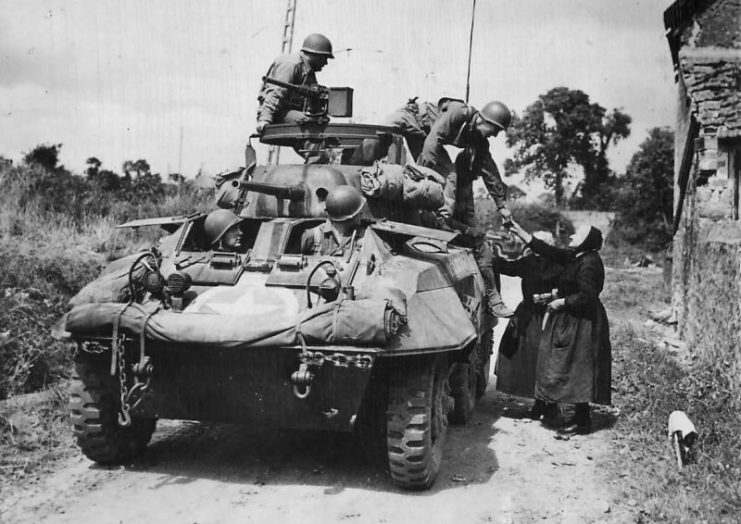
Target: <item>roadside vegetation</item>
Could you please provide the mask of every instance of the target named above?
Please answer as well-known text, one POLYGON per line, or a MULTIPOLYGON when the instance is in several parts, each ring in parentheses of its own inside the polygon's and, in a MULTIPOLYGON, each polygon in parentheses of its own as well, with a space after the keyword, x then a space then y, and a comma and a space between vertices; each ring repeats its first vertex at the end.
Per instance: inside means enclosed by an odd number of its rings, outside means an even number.
POLYGON ((71 173, 57 162, 61 145, 42 145, 27 154, 22 165, 3 168, 0 172, 0 270, 0 400, 14 394, 35 391, 53 384, 68 375, 70 362, 69 350, 50 336, 51 328, 65 310, 66 302, 83 286, 95 278, 104 264, 150 244, 159 234, 153 227, 138 231, 114 229, 116 225, 135 218, 175 215, 211 206, 211 195, 184 181, 173 184, 164 183, 159 175, 150 173, 146 162, 139 160, 139 171, 126 164, 129 171, 121 175, 100 169, 100 162, 95 163, 84 176, 71 173))
POLYGON ((631 268, 608 271, 605 305, 610 318, 612 331, 614 404, 621 410, 615 428, 613 460, 609 466, 619 480, 620 491, 616 496, 619 504, 638 514, 637 522, 737 522, 741 509, 741 394, 735 374, 741 355, 726 355, 721 362, 702 362, 691 358, 677 359, 661 341, 665 333, 647 320, 650 312, 668 307, 661 272, 649 268, 631 268), (684 410, 696 426, 699 436, 693 452, 694 462, 679 470, 667 433, 668 416, 674 410, 684 410))

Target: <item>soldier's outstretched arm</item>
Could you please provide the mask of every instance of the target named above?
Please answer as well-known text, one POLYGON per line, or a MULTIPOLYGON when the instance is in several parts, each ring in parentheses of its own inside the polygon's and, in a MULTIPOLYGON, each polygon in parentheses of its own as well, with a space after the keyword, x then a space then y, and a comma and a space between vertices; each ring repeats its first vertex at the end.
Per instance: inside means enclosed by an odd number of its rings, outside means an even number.
POLYGON ((497 166, 488 150, 478 152, 480 165, 480 174, 489 193, 495 202, 498 209, 506 208, 506 203, 507 187, 502 180, 500 173, 497 166))

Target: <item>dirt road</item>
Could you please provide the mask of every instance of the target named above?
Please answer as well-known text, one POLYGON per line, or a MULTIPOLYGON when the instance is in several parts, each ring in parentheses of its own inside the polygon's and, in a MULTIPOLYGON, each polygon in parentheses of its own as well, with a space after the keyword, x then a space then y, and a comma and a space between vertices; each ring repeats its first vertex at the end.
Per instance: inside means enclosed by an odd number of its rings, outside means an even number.
MULTIPOLYGON (((529 420, 516 418, 529 409, 527 402, 496 394, 492 384, 469 425, 449 428, 443 466, 434 488, 422 493, 402 492, 364 461, 360 446, 347 435, 287 432, 260 434, 246 427, 163 421, 144 457, 125 467, 111 468, 97 466, 80 455, 63 463, 58 471, 34 484, 4 491, 0 505, 0 523, 159 523, 299 522, 303 524, 335 522, 381 523, 572 522, 621 522, 633 520, 616 510, 609 494, 615 492, 603 466, 611 452, 611 416, 596 414, 597 433, 564 441, 554 439, 554 433, 529 420)), ((513 306, 519 298, 518 279, 503 279, 505 300, 513 306)))

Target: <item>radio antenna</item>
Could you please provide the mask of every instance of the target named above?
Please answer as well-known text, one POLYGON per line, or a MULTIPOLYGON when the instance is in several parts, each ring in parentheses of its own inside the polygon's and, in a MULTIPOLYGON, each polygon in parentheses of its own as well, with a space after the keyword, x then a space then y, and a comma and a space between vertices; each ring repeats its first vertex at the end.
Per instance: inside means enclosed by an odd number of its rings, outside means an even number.
POLYGON ((465 102, 468 103, 469 101, 470 87, 471 62, 474 30, 474 26, 476 5, 476 0, 472 0, 472 8, 471 21, 469 42, 468 63, 466 83, 466 89, 465 102))

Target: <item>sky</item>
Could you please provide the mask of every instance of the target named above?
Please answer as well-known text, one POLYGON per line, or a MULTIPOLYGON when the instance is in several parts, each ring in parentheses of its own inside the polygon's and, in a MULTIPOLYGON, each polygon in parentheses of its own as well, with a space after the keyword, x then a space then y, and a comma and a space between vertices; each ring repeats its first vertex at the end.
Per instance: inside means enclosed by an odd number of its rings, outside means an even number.
MULTIPOLYGON (((0 0, 0 143, 0 155, 17 161, 39 143, 62 143, 61 163, 74 172, 83 172, 87 157, 98 157, 106 168, 119 171, 124 160, 148 159, 154 172, 215 173, 242 163, 244 145, 254 129, 260 79, 280 51, 286 0, 0 0)), ((477 0, 469 102, 477 107, 497 99, 519 112, 556 85, 582 90, 607 109, 620 108, 633 117, 632 134, 609 153, 612 168, 621 172, 653 126, 673 126, 675 91, 672 64, 661 17, 671 0, 477 0)), ((318 76, 320 84, 354 87, 355 122, 376 123, 411 97, 435 101, 442 96, 464 97, 472 0, 297 0, 294 50, 309 33, 321 32, 332 40, 336 57, 318 76)), ((501 164, 509 155, 502 136, 492 141, 493 157, 501 164)))

